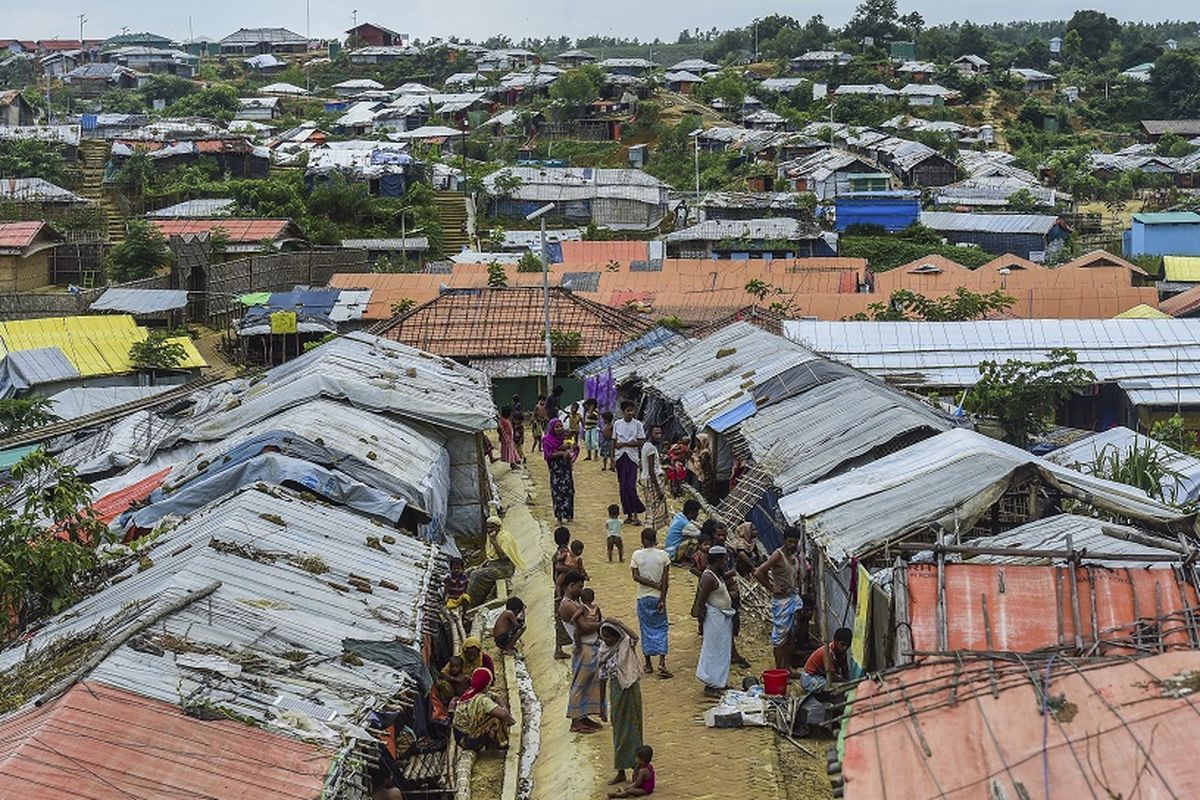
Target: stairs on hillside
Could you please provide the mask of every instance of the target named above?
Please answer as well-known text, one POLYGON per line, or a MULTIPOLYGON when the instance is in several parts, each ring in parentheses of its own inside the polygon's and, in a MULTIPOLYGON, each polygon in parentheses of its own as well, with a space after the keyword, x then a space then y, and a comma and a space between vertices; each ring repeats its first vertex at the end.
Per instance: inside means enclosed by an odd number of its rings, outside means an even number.
POLYGON ((467 228, 468 216, 465 195, 455 192, 437 192, 435 196, 442 229, 443 254, 448 257, 460 252, 464 246, 470 247, 471 241, 467 228))
POLYGON ((80 141, 79 154, 83 179, 80 194, 85 198, 99 207, 103 216, 107 238, 113 244, 123 241, 126 231, 126 219, 114 201, 104 190, 104 171, 111 147, 107 140, 85 139, 80 141))

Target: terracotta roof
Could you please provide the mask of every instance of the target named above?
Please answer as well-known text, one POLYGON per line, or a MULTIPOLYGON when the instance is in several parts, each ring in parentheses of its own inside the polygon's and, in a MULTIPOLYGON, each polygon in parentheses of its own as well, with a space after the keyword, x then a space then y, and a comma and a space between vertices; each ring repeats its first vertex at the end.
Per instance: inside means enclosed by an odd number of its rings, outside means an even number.
POLYGON ((624 265, 632 261, 648 259, 648 243, 644 241, 562 241, 563 263, 574 265, 586 264, 605 265, 612 260, 624 265))
POLYGON ((1124 268, 1143 276, 1148 274, 1144 269, 1118 256, 1103 250, 1094 250, 1066 263, 1062 267, 1097 268, 1124 268))
MULTIPOLYGON (((507 288, 451 289, 374 330, 380 335, 439 355, 458 358, 496 358, 535 357, 544 355, 543 293, 540 286, 511 286, 507 288)), ((579 344, 561 352, 564 356, 594 358, 604 355, 653 327, 653 322, 646 318, 585 299, 571 292, 555 287, 550 292, 550 330, 580 334, 579 344)))
POLYGON ((1030 269, 1035 270, 1042 270, 1047 268, 1043 265, 1010 253, 1006 253, 980 266, 978 269, 983 270, 998 270, 1002 268, 1008 268, 1011 270, 1030 269))
POLYGON ((7 249, 23 249, 31 245, 46 225, 41 221, 24 221, 20 222, 0 223, 0 248, 7 249))
POLYGON ((1200 309, 1200 285, 1164 300, 1158 304, 1159 309, 1173 317, 1182 317, 1189 316, 1200 309))
POLYGON ((165 237, 204 235, 211 234, 215 228, 221 228, 230 242, 244 244, 286 238, 291 227, 290 219, 249 219, 228 217, 212 219, 156 219, 150 220, 165 237))
POLYGON ((281 797, 318 797, 333 755, 317 747, 232 720, 207 721, 190 717, 178 706, 120 690, 94 680, 79 684, 58 699, 0 721, 0 798, 77 797, 98 800, 123 800, 134 797, 236 797, 242 800, 264 800, 281 797))
POLYGON ((938 576, 935 564, 908 565, 907 570, 910 624, 914 651, 957 650, 984 652, 1029 652, 1062 645, 1074 648, 1077 633, 1088 646, 1100 638, 1097 654, 1132 653, 1132 649, 1114 642, 1133 638, 1136 628, 1147 619, 1162 618, 1162 647, 1190 647, 1184 619, 1186 610, 1196 606, 1196 592, 1188 583, 1177 580, 1173 569, 1076 567, 1076 590, 1072 592, 1067 567, 954 563, 944 567, 944 595, 947 612, 947 648, 938 647, 938 576), (1075 629, 1073 603, 1079 603, 1080 630, 1075 629))
POLYGON ((1135 660, 1095 662, 1027 657, 1023 662, 990 659, 917 666, 859 683, 844 724, 842 770, 847 800, 886 798, 1050 797, 1070 798, 1128 796, 1151 797, 1200 797, 1200 772, 1196 768, 1195 742, 1200 733, 1200 718, 1191 693, 1194 676, 1200 672, 1200 652, 1167 652, 1135 660))
POLYGON ((936 254, 931 254, 924 257, 896 267, 886 272, 918 273, 931 272, 935 270, 956 273, 970 272, 969 268, 946 257, 936 254))
POLYGON ((105 495, 94 501, 93 507, 99 520, 106 524, 110 523, 115 519, 133 506, 146 500, 154 490, 161 486, 171 471, 172 467, 167 467, 136 482, 131 485, 105 495))

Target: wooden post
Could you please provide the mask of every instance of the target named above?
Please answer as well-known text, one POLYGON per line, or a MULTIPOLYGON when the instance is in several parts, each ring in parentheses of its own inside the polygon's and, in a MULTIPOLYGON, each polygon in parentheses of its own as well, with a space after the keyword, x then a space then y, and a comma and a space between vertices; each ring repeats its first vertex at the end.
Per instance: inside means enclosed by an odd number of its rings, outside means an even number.
POLYGON ((1076 555, 1073 548, 1073 535, 1067 532, 1066 539, 1067 550, 1070 554, 1068 564, 1068 578, 1073 622, 1075 634, 1075 646, 1078 652, 1083 650, 1083 640, 1081 632, 1081 617, 1076 576, 1076 555))
POLYGON ((907 664, 912 660, 909 654, 913 647, 911 625, 908 606, 909 602, 907 575, 907 567, 901 558, 897 557, 895 561, 893 575, 893 594, 895 610, 896 636, 894 662, 897 666, 907 664))
POLYGON ((937 620, 939 649, 945 652, 948 648, 948 635, 945 596, 945 552, 943 548, 945 535, 944 530, 939 529, 938 537, 937 566, 938 593, 937 598, 937 620))

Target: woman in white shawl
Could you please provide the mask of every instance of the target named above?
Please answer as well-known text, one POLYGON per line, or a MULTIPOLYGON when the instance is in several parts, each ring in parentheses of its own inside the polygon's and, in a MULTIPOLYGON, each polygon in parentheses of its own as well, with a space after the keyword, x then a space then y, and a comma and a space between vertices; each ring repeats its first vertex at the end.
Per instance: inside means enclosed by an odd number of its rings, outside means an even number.
POLYGON ((614 766, 618 773, 608 784, 613 785, 626 782, 626 770, 636 770, 636 752, 642 745, 642 700, 640 686, 642 667, 636 651, 637 635, 626 625, 616 620, 608 619, 601 624, 599 632, 601 643, 599 659, 600 678, 607 680, 614 750, 614 766))

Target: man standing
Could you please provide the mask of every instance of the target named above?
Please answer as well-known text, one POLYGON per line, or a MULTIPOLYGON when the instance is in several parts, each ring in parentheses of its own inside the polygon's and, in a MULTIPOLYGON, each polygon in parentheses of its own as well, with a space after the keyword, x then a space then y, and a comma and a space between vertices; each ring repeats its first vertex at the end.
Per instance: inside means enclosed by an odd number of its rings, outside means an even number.
POLYGON ((783 545, 771 554, 754 572, 754 577, 772 593, 772 623, 771 642, 773 647, 775 667, 779 669, 790 669, 793 630, 795 617, 801 606, 799 590, 800 562, 799 551, 799 530, 790 526, 784 530, 783 545))
POLYGON ((661 426, 655 425, 650 428, 648 440, 643 443, 640 454, 639 482, 647 505, 648 518, 645 522, 646 526, 657 530, 666 526, 670 515, 667 506, 661 450, 662 431, 661 426))
POLYGON ((613 426, 615 451, 615 462, 622 508, 625 514, 625 524, 641 525, 638 515, 645 511, 645 507, 638 495, 637 486, 641 450, 646 441, 646 435, 642 422, 634 417, 635 408, 632 402, 626 401, 621 404, 622 418, 616 421, 613 426))
POLYGON ((633 553, 630 561, 633 580, 638 584, 637 611, 641 634, 641 640, 645 662, 644 670, 647 675, 653 673, 652 657, 657 655, 659 659, 658 675, 663 678, 674 677, 666 668, 665 657, 668 651, 668 622, 666 614, 666 602, 669 584, 669 556, 656 546, 656 531, 648 527, 641 532, 642 547, 633 553))
POLYGON ((722 575, 726 551, 723 546, 715 545, 709 549, 707 559, 708 565, 702 574, 692 612, 698 623, 702 644, 695 675, 705 685, 705 695, 718 698, 726 689, 730 670, 733 635, 733 614, 732 601, 722 575))

